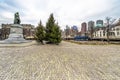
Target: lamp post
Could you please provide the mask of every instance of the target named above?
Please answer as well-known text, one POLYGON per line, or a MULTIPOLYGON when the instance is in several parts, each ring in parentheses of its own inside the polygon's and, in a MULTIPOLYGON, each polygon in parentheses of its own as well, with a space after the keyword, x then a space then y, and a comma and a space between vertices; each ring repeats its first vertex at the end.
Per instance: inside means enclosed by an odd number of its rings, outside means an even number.
POLYGON ((109 25, 110 27, 109 22, 111 18, 109 17, 106 18, 107 22, 107 42, 109 43, 110 42, 109 35, 109 25))

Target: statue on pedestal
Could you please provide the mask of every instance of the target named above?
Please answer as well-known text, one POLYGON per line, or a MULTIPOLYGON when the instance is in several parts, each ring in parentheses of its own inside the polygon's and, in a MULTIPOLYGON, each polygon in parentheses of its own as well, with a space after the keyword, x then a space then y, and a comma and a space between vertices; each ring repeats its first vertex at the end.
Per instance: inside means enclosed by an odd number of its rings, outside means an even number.
POLYGON ((17 11, 14 15, 14 24, 11 25, 10 32, 9 36, 7 40, 11 43, 20 43, 27 42, 23 37, 23 26, 20 25, 21 21, 20 22, 20 17, 18 12, 17 11))
POLYGON ((14 24, 20 24, 21 23, 20 19, 19 14, 17 11, 14 15, 14 24))
POLYGON ((16 43, 14 44, 18 43, 22 43, 28 42, 30 41, 25 40, 23 36, 23 26, 20 25, 21 21, 20 20, 19 14, 17 11, 14 15, 14 24, 11 25, 10 29, 10 33, 8 39, 3 40, 5 41, 0 42, 1 43, 6 43, 10 44, 11 43, 16 43))

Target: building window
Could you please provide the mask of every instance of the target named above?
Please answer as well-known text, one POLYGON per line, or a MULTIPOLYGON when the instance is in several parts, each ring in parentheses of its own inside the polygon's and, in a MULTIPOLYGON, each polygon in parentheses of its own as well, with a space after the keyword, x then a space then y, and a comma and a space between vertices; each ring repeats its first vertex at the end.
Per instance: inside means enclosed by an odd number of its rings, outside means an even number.
POLYGON ((100 38, 101 36, 101 31, 100 33, 100 38))
POLYGON ((103 36, 105 36, 105 31, 103 31, 103 36))
POLYGON ((115 29, 118 31, 119 31, 119 28, 115 29))
POLYGON ((113 31, 115 31, 115 28, 113 28, 113 31))
POLYGON ((120 33, 118 32, 117 33, 118 36, 120 33))

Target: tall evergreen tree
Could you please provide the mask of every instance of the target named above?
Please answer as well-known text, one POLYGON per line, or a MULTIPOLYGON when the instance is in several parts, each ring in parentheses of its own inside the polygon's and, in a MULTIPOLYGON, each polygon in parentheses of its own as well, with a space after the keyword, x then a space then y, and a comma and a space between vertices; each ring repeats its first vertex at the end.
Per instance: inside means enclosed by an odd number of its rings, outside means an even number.
POLYGON ((57 43, 57 44, 61 42, 62 38, 61 40, 61 31, 59 25, 57 24, 59 23, 55 24, 55 35, 56 33, 55 37, 56 41, 55 43, 57 43))
POLYGON ((47 23, 46 24, 46 40, 50 42, 50 43, 57 44, 61 42, 61 34, 58 24, 55 23, 55 20, 53 14, 51 14, 49 18, 47 23))
POLYGON ((43 45, 43 41, 45 38, 45 30, 44 25, 43 27, 41 20, 37 27, 36 34, 36 39, 37 41, 42 43, 43 45))

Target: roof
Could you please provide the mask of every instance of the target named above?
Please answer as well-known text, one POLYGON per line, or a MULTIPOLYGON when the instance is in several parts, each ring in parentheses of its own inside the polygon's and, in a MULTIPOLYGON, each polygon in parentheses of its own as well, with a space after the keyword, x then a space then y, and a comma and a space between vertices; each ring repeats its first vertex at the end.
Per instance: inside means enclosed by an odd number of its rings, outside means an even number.
POLYGON ((95 26, 94 31, 97 31, 101 29, 102 30, 106 30, 106 27, 96 27, 95 26))
POLYGON ((1 24, 0 26, 0 30, 2 28, 1 24))
POLYGON ((120 18, 116 19, 113 23, 114 24, 118 24, 120 22, 120 18))

